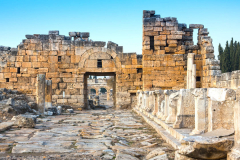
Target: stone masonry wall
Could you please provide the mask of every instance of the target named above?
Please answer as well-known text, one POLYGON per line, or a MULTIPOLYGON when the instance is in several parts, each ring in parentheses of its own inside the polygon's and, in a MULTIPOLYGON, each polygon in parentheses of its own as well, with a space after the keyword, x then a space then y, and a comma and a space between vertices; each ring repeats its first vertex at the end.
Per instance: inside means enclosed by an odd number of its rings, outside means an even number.
POLYGON ((37 74, 45 74, 47 79, 52 79, 52 85, 53 103, 64 104, 69 104, 81 107, 82 105, 83 108, 86 97, 87 89, 85 88, 84 77, 86 77, 86 73, 100 73, 107 74, 112 73, 116 74, 116 84, 115 91, 119 96, 115 105, 119 107, 126 105, 130 105, 130 96, 128 96, 129 101, 125 99, 125 94, 130 95, 130 92, 136 92, 137 89, 142 89, 142 75, 141 57, 137 57, 136 53, 122 53, 123 48, 112 42, 108 42, 107 46, 105 49, 106 42, 94 41, 89 40, 89 32, 70 32, 68 36, 59 35, 59 31, 49 31, 48 35, 35 34, 33 35, 26 35, 26 37, 18 47, 18 49, 12 49, 8 47, 0 47, 1 60, 0 73, 0 88, 15 89, 27 94, 34 100, 36 95, 36 80, 37 74), (102 67, 98 68, 98 60, 101 60, 102 67))
MULTIPOLYGON (((0 47, 1 60, 0 61, 0 88, 15 89, 27 94, 34 100, 36 93, 36 80, 37 74, 45 74, 47 79, 52 79, 53 97, 53 102, 60 104, 73 104, 77 106, 83 106, 87 101, 87 76, 95 73, 107 76, 109 74, 114 75, 116 84, 113 88, 116 101, 115 105, 119 107, 124 106, 130 106, 132 102, 136 102, 136 94, 137 90, 173 89, 178 90, 186 87, 187 65, 187 57, 188 53, 194 53, 194 59, 193 63, 196 64, 196 88, 224 87, 225 81, 230 80, 228 75, 219 77, 221 73, 218 61, 214 59, 212 40, 207 29, 202 24, 190 24, 188 28, 186 24, 178 23, 177 19, 173 17, 162 18, 153 11, 143 11, 143 41, 142 56, 135 53, 123 53, 123 47, 119 46, 115 43, 109 41, 105 47, 106 43, 101 41, 95 41, 89 40, 89 32, 69 32, 69 36, 59 35, 59 31, 50 31, 48 35, 35 34, 33 35, 27 35, 17 49, 6 47, 0 47), (195 28, 198 32, 198 40, 196 44, 193 43, 193 31, 195 28), (99 59, 102 66, 98 67, 99 59)), ((238 76, 232 76, 231 85, 237 86, 238 76)))
POLYGON ((209 77, 208 72, 204 69, 206 59, 214 59, 214 50, 212 45, 212 41, 210 37, 208 37, 209 32, 203 25, 199 24, 190 24, 188 29, 187 24, 178 23, 177 18, 171 17, 161 18, 160 15, 156 15, 154 11, 149 11, 145 10, 143 13, 143 49, 142 53, 143 57, 143 86, 144 90, 153 90, 161 88, 164 89, 175 89, 186 88, 186 82, 185 78, 187 73, 187 53, 195 53, 194 62, 196 65, 196 72, 197 82, 196 86, 199 88, 204 87, 208 87, 209 83, 207 83, 204 77, 209 77), (198 42, 194 46, 193 39, 193 32, 194 28, 198 30, 198 42))

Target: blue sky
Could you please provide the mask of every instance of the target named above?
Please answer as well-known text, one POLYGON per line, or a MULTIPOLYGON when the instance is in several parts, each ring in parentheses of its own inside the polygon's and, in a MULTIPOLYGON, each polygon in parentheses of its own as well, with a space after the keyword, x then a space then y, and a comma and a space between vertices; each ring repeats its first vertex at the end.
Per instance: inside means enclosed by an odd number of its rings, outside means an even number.
POLYGON ((137 54, 141 54, 142 44, 142 10, 154 10, 163 17, 177 17, 179 22, 179 23, 194 24, 203 24, 208 29, 213 40, 216 56, 218 53, 217 47, 220 42, 225 47, 225 42, 233 37, 235 40, 240 41, 240 16, 240 0, 204 0, 200 1, 196 0, 191 1, 181 0, 150 0, 83 0, 28 0, 0 0, 0 45, 15 47, 24 39, 26 34, 47 34, 49 30, 59 30, 61 35, 67 35, 71 31, 90 32, 90 39, 97 41, 113 41, 124 47, 124 52, 137 52, 137 54))

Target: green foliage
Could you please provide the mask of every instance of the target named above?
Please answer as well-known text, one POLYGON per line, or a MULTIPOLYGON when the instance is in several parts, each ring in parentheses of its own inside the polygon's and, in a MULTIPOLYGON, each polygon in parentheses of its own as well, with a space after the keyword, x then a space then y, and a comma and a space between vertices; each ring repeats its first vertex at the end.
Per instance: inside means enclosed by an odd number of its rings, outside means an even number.
POLYGON ((236 41, 234 43, 233 37, 230 42, 230 45, 228 41, 227 40, 226 45, 224 49, 222 48, 221 44, 219 44, 218 49, 219 53, 218 58, 220 61, 220 66, 222 73, 229 72, 240 69, 240 43, 236 41))
POLYGON ((218 58, 220 61, 220 68, 222 68, 222 64, 223 54, 223 49, 221 45, 222 44, 219 44, 218 49, 219 53, 218 58))

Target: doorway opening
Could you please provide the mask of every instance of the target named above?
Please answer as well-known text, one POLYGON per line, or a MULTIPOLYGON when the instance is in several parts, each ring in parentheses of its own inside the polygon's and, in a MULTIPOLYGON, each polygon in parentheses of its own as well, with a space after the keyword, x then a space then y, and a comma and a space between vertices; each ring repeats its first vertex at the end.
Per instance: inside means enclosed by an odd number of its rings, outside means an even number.
POLYGON ((198 29, 193 29, 193 45, 198 45, 198 29))
POLYGON ((86 72, 84 75, 84 100, 85 108, 92 109, 100 109, 115 108, 116 104, 116 76, 115 72, 97 73, 99 72, 86 72))

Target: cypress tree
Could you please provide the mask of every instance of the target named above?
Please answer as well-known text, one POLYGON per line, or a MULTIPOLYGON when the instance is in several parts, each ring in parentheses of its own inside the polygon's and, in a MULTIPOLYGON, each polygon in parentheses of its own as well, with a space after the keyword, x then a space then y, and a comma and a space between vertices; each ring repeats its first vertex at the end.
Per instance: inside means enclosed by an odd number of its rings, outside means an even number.
POLYGON ((238 45, 237 47, 237 41, 235 41, 233 47, 234 45, 234 70, 238 70, 239 66, 239 59, 238 61, 239 57, 237 53, 237 49, 238 45))
POLYGON ((240 70, 240 43, 238 41, 237 46, 236 56, 237 54, 236 59, 237 63, 238 61, 238 66, 237 70, 240 70))
POLYGON ((223 57, 222 61, 223 65, 222 63, 223 70, 222 68, 223 73, 226 72, 230 72, 231 70, 231 68, 230 63, 231 63, 230 58, 230 48, 228 44, 228 40, 226 43, 226 46, 223 53, 223 57))
POLYGON ((219 44, 218 49, 219 55, 218 56, 218 60, 220 60, 220 68, 222 71, 223 72, 222 68, 223 70, 222 62, 223 64, 223 62, 222 58, 223 60, 223 49, 220 43, 219 44))
MULTIPOLYGON (((235 63, 234 56, 234 48, 233 43, 233 39, 232 37, 230 44, 230 51, 229 49, 230 55, 230 66, 229 70, 230 68, 229 72, 234 70, 234 61, 235 63)), ((225 47, 225 49, 226 49, 226 48, 225 47)))

